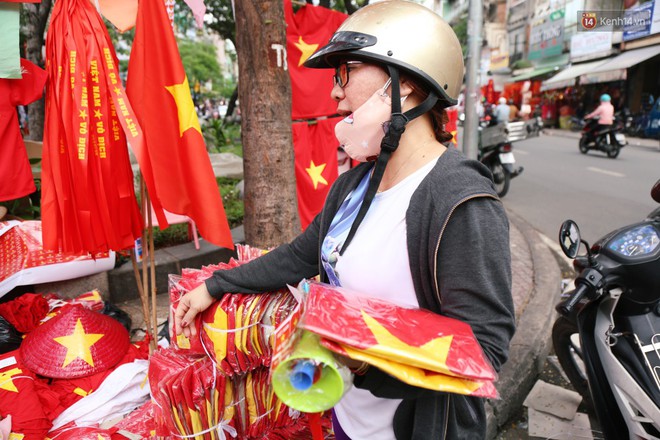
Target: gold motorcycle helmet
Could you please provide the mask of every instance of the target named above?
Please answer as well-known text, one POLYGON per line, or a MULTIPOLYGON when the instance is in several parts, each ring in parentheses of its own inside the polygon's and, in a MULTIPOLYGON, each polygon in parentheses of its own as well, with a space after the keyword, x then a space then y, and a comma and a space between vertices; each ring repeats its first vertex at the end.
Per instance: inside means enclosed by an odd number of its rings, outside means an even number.
POLYGON ((462 51, 458 38, 450 26, 441 17, 425 6, 405 0, 386 0, 365 6, 347 18, 331 38, 327 45, 318 50, 303 64, 308 68, 334 68, 343 59, 353 59, 398 67, 401 72, 421 81, 431 89, 446 106, 456 105, 463 79, 464 67, 462 51))

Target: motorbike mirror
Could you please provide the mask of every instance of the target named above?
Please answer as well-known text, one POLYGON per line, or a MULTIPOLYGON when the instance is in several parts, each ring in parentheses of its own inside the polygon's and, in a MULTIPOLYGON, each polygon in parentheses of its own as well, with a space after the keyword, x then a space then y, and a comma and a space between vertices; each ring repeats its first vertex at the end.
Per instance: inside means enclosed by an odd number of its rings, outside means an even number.
POLYGON ((581 241, 582 242, 579 229, 576 223, 572 220, 567 220, 561 224, 559 235, 559 242, 562 250, 566 256, 572 259, 577 257, 580 245, 581 241))
POLYGON ((652 189, 651 191, 651 195, 653 199, 654 200, 659 203, 660 203, 660 178, 655 184, 652 189))

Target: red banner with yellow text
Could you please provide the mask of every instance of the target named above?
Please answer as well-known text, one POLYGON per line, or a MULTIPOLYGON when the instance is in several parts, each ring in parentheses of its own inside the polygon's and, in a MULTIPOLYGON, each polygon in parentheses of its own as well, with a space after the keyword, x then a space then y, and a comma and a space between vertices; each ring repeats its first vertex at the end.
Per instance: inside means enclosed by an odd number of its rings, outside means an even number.
POLYGON ((48 83, 46 103, 42 176, 42 215, 44 248, 67 253, 91 253, 131 248, 136 238, 141 236, 143 223, 134 193, 133 176, 127 150, 125 130, 132 142, 139 142, 141 134, 128 103, 124 101, 123 92, 117 69, 118 63, 110 38, 99 14, 89 2, 82 0, 60 0, 54 5, 46 45, 48 83))

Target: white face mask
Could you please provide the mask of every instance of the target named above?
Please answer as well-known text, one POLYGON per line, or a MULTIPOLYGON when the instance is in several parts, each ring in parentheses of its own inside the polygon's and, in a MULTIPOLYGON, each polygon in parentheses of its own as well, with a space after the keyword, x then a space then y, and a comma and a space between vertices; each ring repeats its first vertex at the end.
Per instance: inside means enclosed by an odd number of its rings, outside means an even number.
MULTIPOLYGON (((335 128, 335 134, 346 154, 354 160, 362 162, 375 160, 380 152, 381 142, 385 135, 386 129, 385 123, 389 122, 391 118, 391 98, 384 92, 391 82, 389 78, 383 88, 378 90, 362 105, 351 114, 338 123, 335 128)), ((401 98, 402 105, 406 97, 401 98)))

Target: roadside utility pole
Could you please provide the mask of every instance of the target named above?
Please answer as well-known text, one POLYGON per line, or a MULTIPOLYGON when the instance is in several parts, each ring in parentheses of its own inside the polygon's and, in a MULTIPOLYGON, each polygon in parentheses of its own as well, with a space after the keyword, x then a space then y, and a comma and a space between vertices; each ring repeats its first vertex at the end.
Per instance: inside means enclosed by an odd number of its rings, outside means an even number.
POLYGON ((479 81, 480 58, 482 42, 482 25, 483 17, 482 0, 469 0, 468 25, 468 44, 465 101, 465 110, 464 108, 465 119, 463 135, 463 152, 469 158, 476 159, 478 154, 478 135, 479 117, 476 110, 477 99, 480 99, 479 81))

